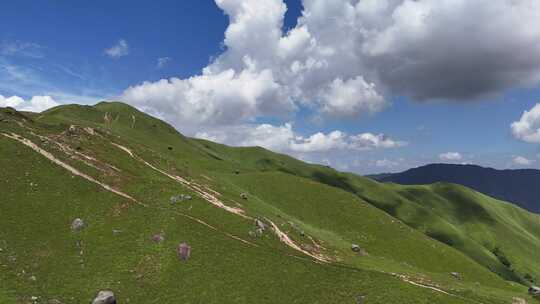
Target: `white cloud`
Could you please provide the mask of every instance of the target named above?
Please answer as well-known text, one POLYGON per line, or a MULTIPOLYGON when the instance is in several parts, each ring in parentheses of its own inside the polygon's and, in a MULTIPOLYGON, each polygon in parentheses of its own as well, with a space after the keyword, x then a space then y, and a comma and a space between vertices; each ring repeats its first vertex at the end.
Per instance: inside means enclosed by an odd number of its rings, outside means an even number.
POLYGON ((403 141, 397 141, 392 139, 386 135, 382 134, 363 133, 361 134, 355 135, 351 137, 351 146, 358 150, 365 150, 381 148, 386 148, 384 149, 401 147, 407 145, 407 143, 403 141))
POLYGON ((286 6, 281 0, 256 1, 250 0, 216 0, 217 5, 229 16, 230 23, 225 33, 224 45, 227 50, 214 60, 198 75, 185 79, 173 78, 152 83, 148 82, 128 88, 120 98, 152 113, 159 113, 177 126, 186 129, 195 129, 194 125, 219 124, 227 125, 252 122, 261 117, 274 116, 278 114, 287 116, 303 106, 308 106, 320 114, 341 117, 356 117, 366 113, 371 114, 381 110, 388 104, 378 91, 374 83, 368 81, 359 73, 341 73, 337 70, 330 71, 326 57, 334 52, 328 47, 319 45, 307 26, 299 26, 286 33, 281 32, 286 6))
POLYGON ((12 96, 7 98, 1 95, 0 96, 0 107, 15 107, 23 103, 24 101, 23 99, 18 96, 12 96))
POLYGON ((384 158, 386 159, 376 160, 374 164, 376 167, 390 169, 397 167, 400 165, 400 162, 391 160, 384 158))
POLYGON ((122 39, 120 39, 117 43, 104 51, 106 55, 107 55, 112 58, 117 58, 128 55, 129 53, 129 46, 126 40, 122 39))
POLYGON ((157 59, 157 63, 156 66, 159 70, 160 69, 164 67, 169 64, 172 60, 172 58, 170 57, 161 57, 157 59))
POLYGON ((536 160, 531 160, 526 158, 522 156, 515 156, 514 158, 513 156, 512 162, 517 165, 524 166, 532 165, 535 161, 536 160))
MULTIPOLYGON (((406 95, 415 100, 437 99, 468 100, 512 88, 533 85, 540 82, 540 33, 540 2, 529 0, 474 1, 452 0, 361 0, 303 0, 304 10, 295 27, 286 33, 282 31, 286 6, 282 0, 214 0, 229 18, 229 25, 225 31, 224 52, 212 61, 200 74, 186 79, 174 78, 132 86, 121 95, 122 99, 150 112, 161 114, 178 127, 193 129, 212 121, 206 119, 210 113, 216 114, 220 124, 250 123, 262 117, 274 116, 277 112, 288 116, 298 109, 307 109, 317 116, 343 117, 354 118, 381 111, 388 105, 387 96, 406 95), (247 92, 247 87, 257 83, 252 93, 247 92), (263 79, 267 81, 266 85, 259 82, 263 79)), ((127 43, 121 39, 118 45, 108 50, 113 55, 127 53, 127 43)))
POLYGON ((447 152, 439 155, 439 159, 443 161, 461 161, 463 158, 462 154, 458 152, 447 152))
POLYGON ((355 77, 344 82, 342 79, 335 79, 329 86, 326 92, 322 93, 323 104, 322 111, 333 116, 344 117, 355 117, 362 113, 368 113, 370 114, 378 112, 389 104, 375 89, 375 84, 366 82, 362 76, 355 77))
POLYGON ((18 96, 13 96, 6 98, 0 94, 0 107, 13 107, 17 109, 17 110, 35 112, 41 112, 45 110, 60 105, 50 96, 33 96, 30 100, 26 101, 22 98, 18 96))
POLYGON ((195 137, 202 138, 223 143, 227 143, 237 146, 260 146, 274 151, 287 153, 296 155, 300 153, 315 153, 341 150, 342 151, 364 151, 378 149, 387 149, 401 147, 407 143, 394 140, 383 134, 364 133, 355 135, 349 135, 341 131, 336 130, 328 133, 319 132, 306 137, 297 134, 293 129, 292 124, 288 123, 280 126, 274 126, 269 124, 251 125, 245 125, 226 127, 222 127, 198 132, 195 137))
POLYGON ((512 132, 515 138, 516 138, 529 143, 540 143, 540 104, 536 104, 533 108, 528 111, 524 112, 520 120, 513 123, 511 125, 512 132))
POLYGON ((315 152, 328 151, 336 149, 344 149, 350 147, 348 140, 347 135, 340 131, 333 131, 327 134, 325 134, 320 132, 312 135, 307 138, 299 137, 295 141, 290 144, 290 149, 297 152, 315 152))
POLYGON ((197 126, 222 125, 231 125, 252 120, 254 118, 263 114, 279 115, 283 112, 290 112, 294 107, 275 80, 273 72, 269 69, 259 70, 249 58, 244 58, 246 68, 237 73, 234 69, 223 70, 217 73, 206 72, 202 75, 184 79, 174 78, 167 80, 163 79, 156 82, 146 82, 141 85, 128 88, 123 94, 123 99, 152 113, 162 117, 188 132, 190 127, 197 126))

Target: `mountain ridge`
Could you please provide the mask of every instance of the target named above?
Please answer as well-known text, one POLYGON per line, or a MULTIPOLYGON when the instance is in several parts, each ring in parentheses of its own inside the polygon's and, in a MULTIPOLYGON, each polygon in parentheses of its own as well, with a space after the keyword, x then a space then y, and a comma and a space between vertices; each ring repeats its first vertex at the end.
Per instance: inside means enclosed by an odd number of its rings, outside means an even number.
POLYGON ((471 188, 495 198, 510 202, 528 210, 533 212, 540 213, 540 189, 536 186, 540 184, 540 170, 534 169, 509 169, 501 170, 473 165, 441 164, 432 164, 410 169, 400 173, 388 174, 381 176, 371 176, 381 182, 393 182, 398 184, 411 185, 417 185, 432 184, 438 182, 446 182, 458 184, 471 188))

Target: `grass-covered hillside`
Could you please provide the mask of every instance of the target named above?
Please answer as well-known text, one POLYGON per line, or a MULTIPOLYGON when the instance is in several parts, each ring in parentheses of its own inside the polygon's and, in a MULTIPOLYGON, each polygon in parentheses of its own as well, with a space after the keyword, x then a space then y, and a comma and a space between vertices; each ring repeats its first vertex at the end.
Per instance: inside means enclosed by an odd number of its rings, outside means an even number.
POLYGON ((409 187, 378 183, 369 179, 306 163, 259 148, 234 148, 182 136, 171 126, 122 103, 101 103, 95 106, 61 106, 42 113, 20 113, 12 109, 0 109, 0 303, 90 303, 99 290, 109 289, 114 291, 119 303, 504 303, 519 301, 536 302, 527 295, 527 283, 540 277, 540 264, 534 257, 540 246, 540 220, 538 216, 459 186, 439 184, 431 186, 409 187), (187 243, 193 250, 188 261, 180 261, 176 251, 179 243, 187 243), (77 217, 86 223, 80 231, 73 231, 70 226, 77 217), (358 251, 351 250, 352 243, 358 245, 358 251), (164 240, 152 240, 158 233, 164 240))

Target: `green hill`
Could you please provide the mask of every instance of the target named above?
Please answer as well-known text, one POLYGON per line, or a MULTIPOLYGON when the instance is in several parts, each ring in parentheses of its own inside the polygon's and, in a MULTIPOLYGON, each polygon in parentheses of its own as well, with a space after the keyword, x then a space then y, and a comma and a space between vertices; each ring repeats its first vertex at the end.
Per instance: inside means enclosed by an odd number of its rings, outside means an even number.
POLYGON ((366 303, 512 303, 514 297, 535 301, 527 296, 527 281, 540 277, 540 265, 534 258, 540 243, 540 220, 538 216, 459 186, 442 184, 418 187, 383 184, 351 174, 341 173, 327 167, 307 164, 260 148, 235 148, 182 136, 171 126, 122 103, 101 103, 94 106, 64 105, 38 114, 23 114, 11 109, 0 109, 0 189, 3 195, 0 201, 0 302, 30 303, 35 296, 38 303, 89 303, 100 289, 113 289, 120 303, 355 303, 361 295, 366 303), (188 262, 180 262, 175 250, 182 241, 193 248, 188 262), (70 226, 75 217, 83 219, 86 226, 79 232, 71 231, 70 226), (171 196, 189 195, 193 198, 171 204, 171 196), (153 242, 150 237, 159 233, 164 236, 164 242, 153 242), (264 231, 257 231, 256 218, 265 227, 264 231), (360 252, 351 251, 351 244, 359 244, 360 252))

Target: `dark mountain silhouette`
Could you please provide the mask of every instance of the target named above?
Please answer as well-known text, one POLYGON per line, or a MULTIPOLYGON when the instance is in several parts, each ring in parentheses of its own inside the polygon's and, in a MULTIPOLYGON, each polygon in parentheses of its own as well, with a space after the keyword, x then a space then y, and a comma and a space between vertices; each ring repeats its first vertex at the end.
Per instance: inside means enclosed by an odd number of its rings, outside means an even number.
POLYGON ((373 178, 383 182, 390 182, 407 185, 415 185, 430 184, 438 182, 445 182, 459 184, 473 189, 498 199, 511 202, 523 208, 533 212, 540 213, 540 170, 531 169, 511 170, 499 170, 491 168, 486 168, 475 165, 434 164, 424 166, 407 170, 401 173, 376 175, 370 176, 373 178))

